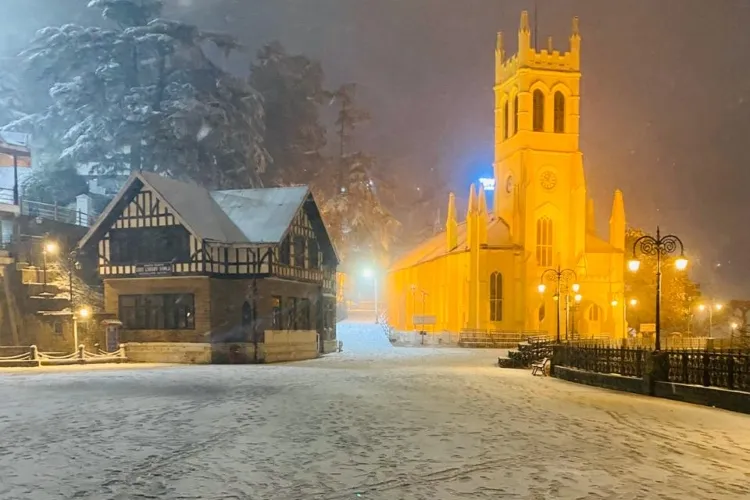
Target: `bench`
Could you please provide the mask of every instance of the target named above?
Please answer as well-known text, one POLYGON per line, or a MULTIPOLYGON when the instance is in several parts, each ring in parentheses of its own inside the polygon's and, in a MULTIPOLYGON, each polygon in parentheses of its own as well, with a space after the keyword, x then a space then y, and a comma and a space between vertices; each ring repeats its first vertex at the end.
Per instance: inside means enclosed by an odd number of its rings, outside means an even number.
POLYGON ((543 360, 532 363, 532 376, 536 376, 540 372, 542 376, 546 376, 546 371, 549 365, 550 359, 545 357, 543 360))

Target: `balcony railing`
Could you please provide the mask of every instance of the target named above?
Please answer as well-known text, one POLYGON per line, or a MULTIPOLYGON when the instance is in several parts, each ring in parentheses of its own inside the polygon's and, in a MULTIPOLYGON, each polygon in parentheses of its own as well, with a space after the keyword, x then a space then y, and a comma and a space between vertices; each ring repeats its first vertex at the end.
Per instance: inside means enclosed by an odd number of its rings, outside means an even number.
MULTIPOLYGON (((90 214, 74 209, 60 206, 56 204, 52 204, 21 198, 19 210, 21 215, 34 217, 87 227, 90 227, 96 220, 99 214, 90 214)), ((13 190, 8 188, 0 188, 0 204, 15 205, 14 201, 13 190)))

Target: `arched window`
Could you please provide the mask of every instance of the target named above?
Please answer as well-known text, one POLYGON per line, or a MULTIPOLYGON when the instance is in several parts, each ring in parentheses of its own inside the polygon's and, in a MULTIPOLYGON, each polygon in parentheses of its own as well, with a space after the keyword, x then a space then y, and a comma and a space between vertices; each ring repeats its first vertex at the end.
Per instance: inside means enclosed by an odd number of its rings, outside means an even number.
POLYGON ((594 304, 590 307, 589 312, 589 320, 592 321, 599 321, 601 316, 601 309, 598 305, 594 304))
POLYGON ((537 222, 537 232, 536 255, 538 266, 548 266, 552 265, 553 245, 553 222, 547 217, 542 217, 537 222))
POLYGON ((514 117, 513 128, 513 132, 514 136, 518 131, 519 119, 519 102, 518 95, 516 95, 514 99, 513 109, 514 117))
POLYGON ((493 272, 490 277, 490 321, 502 321, 503 316, 502 312, 503 292, 503 281, 502 274, 498 272, 493 272))
POLYGON ((502 128, 503 126, 503 139, 507 139, 509 135, 509 103, 507 100, 504 104, 503 109, 502 128))
POLYGON ((561 91, 557 91, 554 96, 554 133, 564 133, 565 129, 565 97, 561 91))
POLYGON ((544 127, 544 95, 542 91, 537 88, 533 93, 533 131, 543 131, 544 127))

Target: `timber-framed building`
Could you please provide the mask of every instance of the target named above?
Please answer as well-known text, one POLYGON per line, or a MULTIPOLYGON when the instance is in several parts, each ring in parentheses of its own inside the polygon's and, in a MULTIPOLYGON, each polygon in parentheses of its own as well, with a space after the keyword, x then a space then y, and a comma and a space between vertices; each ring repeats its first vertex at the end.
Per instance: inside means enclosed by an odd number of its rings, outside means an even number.
POLYGON ((182 182, 151 173, 134 172, 78 246, 81 251, 98 255, 98 271, 104 282, 106 312, 115 313, 122 323, 121 341, 128 344, 128 356, 136 361, 215 362, 265 362, 309 358, 335 349, 336 273, 338 258, 312 194, 306 186, 275 188, 211 191, 192 183, 182 182))

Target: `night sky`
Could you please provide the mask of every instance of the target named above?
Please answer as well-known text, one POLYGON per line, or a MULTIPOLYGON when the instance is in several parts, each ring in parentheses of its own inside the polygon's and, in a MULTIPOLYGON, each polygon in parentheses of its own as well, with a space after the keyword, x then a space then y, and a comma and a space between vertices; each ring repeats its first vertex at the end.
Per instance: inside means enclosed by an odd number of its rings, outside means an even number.
MULTIPOLYGON (((747 150, 750 130, 750 69, 745 56, 750 50, 750 3, 746 0, 538 0, 539 43, 546 47, 546 36, 553 35, 556 49, 566 50, 572 16, 581 18, 583 76, 581 138, 589 189, 597 204, 597 222, 603 231, 608 222, 612 191, 619 186, 624 192, 629 224, 652 231, 660 223, 662 230, 682 236, 693 263, 693 272, 706 290, 721 299, 750 298, 750 232, 743 216, 750 211, 747 150)), ((363 103, 375 117, 363 135, 362 145, 391 164, 420 173, 434 166, 447 174, 452 188, 462 194, 477 177, 491 172, 493 120, 493 75, 495 32, 504 30, 508 54, 514 53, 520 10, 533 10, 532 0, 168 0, 171 15, 197 24, 202 28, 233 33, 247 46, 249 54, 231 60, 234 71, 246 72, 250 56, 262 43, 278 39, 292 52, 302 52, 322 61, 331 87, 346 80, 360 83, 363 103)), ((5 32, 0 36, 0 50, 9 50, 44 24, 74 22, 92 14, 82 13, 87 0, 2 0, 5 32)))

